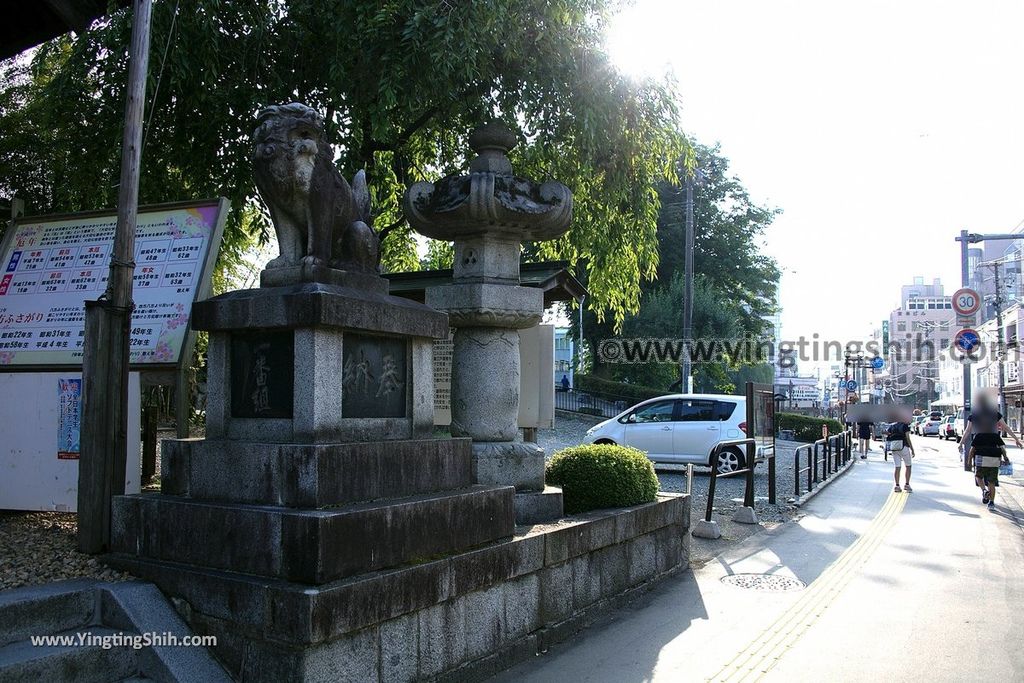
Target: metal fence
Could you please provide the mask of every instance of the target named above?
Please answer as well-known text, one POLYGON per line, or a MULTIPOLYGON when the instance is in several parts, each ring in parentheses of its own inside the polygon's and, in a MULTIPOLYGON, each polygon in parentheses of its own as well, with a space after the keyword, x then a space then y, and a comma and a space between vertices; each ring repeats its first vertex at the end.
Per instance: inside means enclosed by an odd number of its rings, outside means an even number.
POLYGON ((573 388, 564 390, 557 386, 555 393, 555 409, 560 410, 581 413, 608 418, 615 416, 641 401, 626 398, 580 391, 573 388))
POLYGON ((754 448, 757 442, 754 438, 721 441, 715 448, 712 454, 712 463, 716 460, 720 451, 725 448, 740 446, 746 447, 746 467, 723 474, 718 473, 718 467, 712 467, 707 497, 707 503, 705 521, 711 522, 714 505, 717 479, 745 475, 744 506, 754 508, 754 481, 753 474, 755 465, 754 448))
POLYGON ((816 485, 825 481, 847 464, 852 459, 852 432, 848 430, 841 433, 817 440, 813 443, 799 446, 794 453, 794 494, 796 498, 814 489, 816 485), (801 454, 805 454, 807 466, 801 467, 801 454), (806 487, 802 486, 806 480, 806 487))

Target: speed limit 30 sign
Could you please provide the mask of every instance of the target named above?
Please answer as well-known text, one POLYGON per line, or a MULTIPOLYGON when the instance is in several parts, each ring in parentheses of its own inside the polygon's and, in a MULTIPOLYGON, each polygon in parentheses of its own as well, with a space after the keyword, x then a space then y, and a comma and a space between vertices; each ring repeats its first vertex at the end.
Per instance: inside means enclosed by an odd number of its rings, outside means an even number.
POLYGON ((979 309, 981 305, 981 298, 976 290, 969 288, 961 288, 954 293, 952 297, 952 306, 955 312, 961 316, 973 316, 979 309))

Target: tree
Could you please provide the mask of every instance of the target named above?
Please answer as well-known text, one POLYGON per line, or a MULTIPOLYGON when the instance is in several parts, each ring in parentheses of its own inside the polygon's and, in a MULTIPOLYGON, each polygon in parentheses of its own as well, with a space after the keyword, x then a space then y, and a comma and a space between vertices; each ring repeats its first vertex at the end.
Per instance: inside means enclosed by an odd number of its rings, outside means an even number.
MULTIPOLYGON (((299 99, 325 113, 329 138, 345 175, 367 169, 386 269, 411 271, 419 267, 415 242, 400 209, 401 194, 411 184, 465 168, 468 131, 493 116, 521 128, 521 144, 511 156, 519 174, 565 182, 575 193, 575 220, 570 234, 539 249, 541 256, 586 264, 593 310, 618 322, 638 308, 640 279, 653 276, 657 267, 656 221, 659 205, 656 183, 676 181, 675 161, 689 152, 679 127, 672 83, 630 80, 613 69, 601 45, 608 20, 619 3, 614 0, 493 0, 489 2, 403 0, 264 0, 156 2, 140 199, 143 203, 224 194, 234 209, 224 234, 228 246, 244 239, 243 209, 254 202, 249 136, 257 110, 268 104, 299 99)), ((80 35, 62 37, 40 47, 29 62, 17 59, 4 64, 0 98, 0 192, 24 197, 34 213, 107 207, 115 202, 129 22, 126 11, 116 11, 80 35)), ((262 215, 251 225, 265 232, 268 220, 262 215)))
MULTIPOLYGON (((701 175, 694 189, 694 214, 695 224, 694 265, 695 277, 693 319, 694 338, 732 339, 758 336, 766 330, 765 317, 774 311, 779 275, 775 261, 761 252, 760 241, 764 231, 781 211, 756 205, 739 179, 729 175, 729 162, 718 148, 695 144, 692 163, 701 175)), ((656 226, 660 261, 656 277, 641 284, 642 293, 639 313, 624 320, 621 337, 681 339, 682 333, 684 211, 682 188, 664 182, 658 190, 662 205, 656 226)), ((601 365, 599 354, 594 356, 594 374, 642 385, 667 387, 679 379, 679 367, 669 364, 601 365)), ((739 359, 726 359, 722 363, 704 362, 694 365, 695 389, 729 392, 746 375, 737 375, 739 359)), ((592 350, 601 340, 621 336, 612 321, 603 321, 591 312, 584 312, 584 336, 592 350)), ((762 367, 756 374, 763 379, 767 373, 762 367)))
MULTIPOLYGON (((753 335, 762 334, 766 325, 764 317, 774 312, 780 274, 775 260, 760 251, 764 231, 782 210, 757 205, 751 199, 748 191, 738 178, 729 175, 729 160, 722 155, 718 144, 712 147, 696 144, 694 153, 697 178, 694 185, 694 220, 695 226, 694 273, 708 277, 722 297, 741 307, 742 331, 753 335)), ((659 189, 663 205, 658 224, 658 237, 660 256, 657 281, 665 281, 683 271, 684 256, 683 251, 685 223, 682 191, 664 182, 659 189)))

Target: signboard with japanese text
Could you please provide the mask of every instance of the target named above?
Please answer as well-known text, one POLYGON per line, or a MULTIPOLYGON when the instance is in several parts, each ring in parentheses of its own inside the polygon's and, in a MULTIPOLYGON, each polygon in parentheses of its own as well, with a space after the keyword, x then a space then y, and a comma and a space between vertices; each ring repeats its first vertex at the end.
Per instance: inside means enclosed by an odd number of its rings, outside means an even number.
MULTIPOLYGON (((8 230, 0 250, 0 367, 11 370, 47 367, 81 366, 84 342, 85 300, 96 300, 106 289, 117 214, 113 211, 21 218, 8 230)), ((208 296, 211 271, 217 255, 227 209, 227 200, 219 199, 139 208, 135 242, 130 363, 137 367, 171 366, 177 364, 186 345, 192 301, 208 296)))
POLYGON ((57 379, 58 399, 58 436, 57 459, 79 459, 80 451, 82 381, 80 377, 72 378, 62 378, 57 379))

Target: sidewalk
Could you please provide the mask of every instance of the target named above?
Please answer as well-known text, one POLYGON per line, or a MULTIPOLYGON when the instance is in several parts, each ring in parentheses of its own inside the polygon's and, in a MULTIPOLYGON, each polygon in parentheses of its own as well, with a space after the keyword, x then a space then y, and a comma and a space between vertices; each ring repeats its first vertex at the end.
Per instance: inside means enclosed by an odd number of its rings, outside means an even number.
MULTIPOLYGON (((1024 627, 1007 605, 1024 605, 1024 551, 1010 505, 997 514, 983 510, 958 461, 955 445, 917 439, 919 457, 914 465, 915 493, 892 496, 892 466, 875 454, 809 503, 801 520, 749 538, 701 568, 674 579, 546 655, 505 672, 498 680, 671 681, 740 680, 749 671, 751 680, 932 680, 946 680, 939 664, 952 658, 968 666, 947 669, 950 680, 962 677, 1021 680, 1021 655, 1007 655, 1024 627), (976 649, 977 607, 983 604, 993 613, 983 623, 1004 619, 1006 647, 996 647, 984 658, 976 649), (785 578, 797 579, 810 588, 769 592, 723 584, 722 578, 745 573, 770 575, 769 587, 785 578), (949 630, 948 619, 961 619, 961 624, 949 630)), ((1007 481, 1000 492, 1020 496, 1020 485, 1007 481)))

